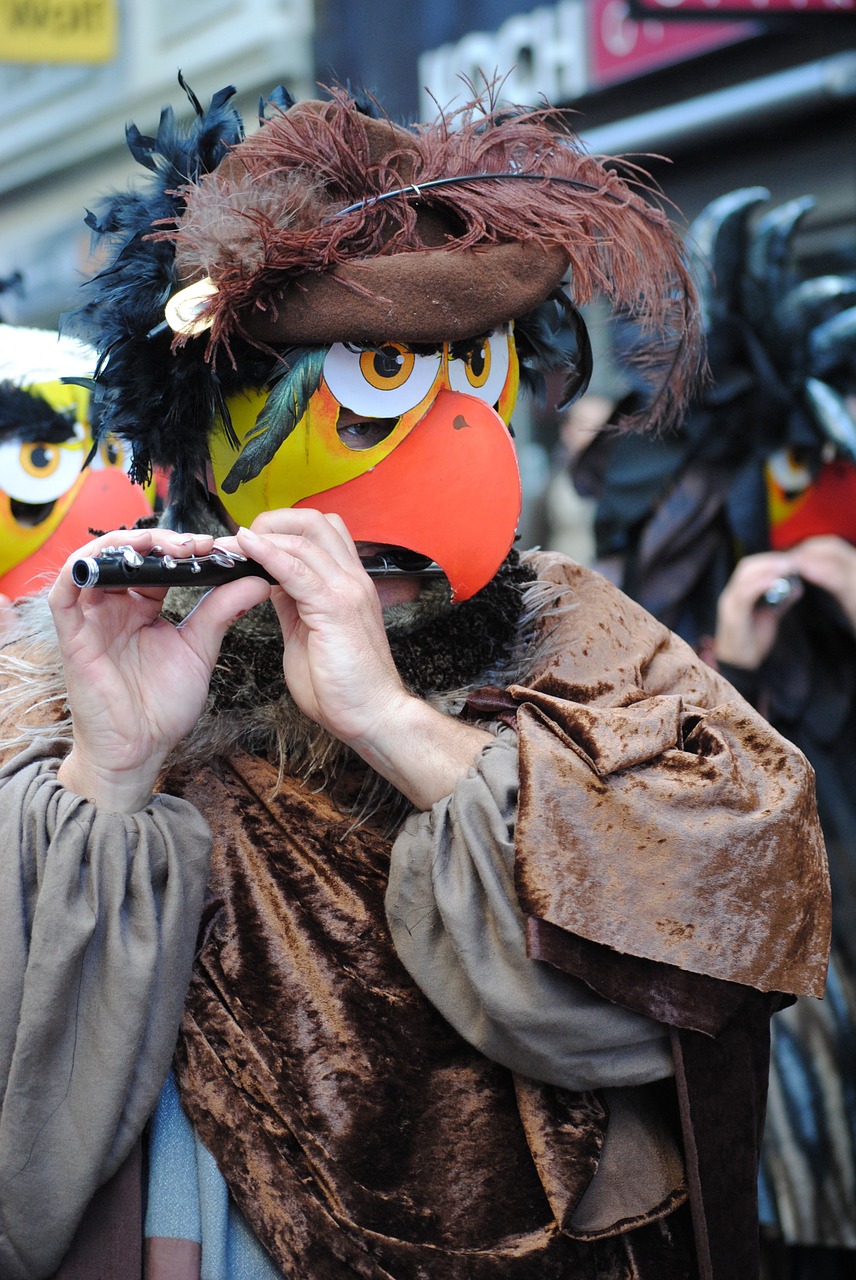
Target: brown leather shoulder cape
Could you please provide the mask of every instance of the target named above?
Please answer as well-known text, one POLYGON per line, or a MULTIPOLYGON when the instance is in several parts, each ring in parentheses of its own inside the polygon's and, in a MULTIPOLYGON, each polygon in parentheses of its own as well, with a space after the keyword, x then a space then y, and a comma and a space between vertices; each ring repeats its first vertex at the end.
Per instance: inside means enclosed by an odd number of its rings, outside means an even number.
POLYGON ((547 924, 626 954, 767 992, 823 995, 829 942, 829 887, 825 848, 815 809, 814 773, 802 753, 780 735, 687 645, 598 575, 546 556, 540 574, 554 581, 564 610, 557 628, 562 639, 535 679, 507 691, 516 706, 520 748, 520 787, 516 869, 519 897, 532 922, 533 948, 547 924))

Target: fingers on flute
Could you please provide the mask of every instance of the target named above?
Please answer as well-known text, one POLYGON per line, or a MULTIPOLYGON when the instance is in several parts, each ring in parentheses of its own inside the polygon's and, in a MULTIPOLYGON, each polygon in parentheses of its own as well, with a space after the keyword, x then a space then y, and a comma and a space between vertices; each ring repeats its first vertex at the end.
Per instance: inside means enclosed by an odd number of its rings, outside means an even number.
MULTIPOLYGON (((275 539, 279 537, 302 540, 323 550, 343 567, 351 567, 359 562, 358 552, 343 520, 335 515, 327 515, 313 509, 286 508, 261 513, 253 522, 249 533, 275 539)), ((296 542, 293 549, 295 554, 301 553, 296 542)))
POLYGON ((54 610, 76 606, 80 596, 80 589, 75 583, 72 576, 72 566, 79 558, 96 558, 108 548, 130 546, 144 556, 155 550, 172 555, 177 558, 208 553, 214 541, 210 534, 192 534, 155 527, 116 530, 97 536, 74 552, 67 560, 57 577, 49 594, 49 599, 54 610))
POLYGON ((216 660, 223 637, 231 624, 239 617, 268 598, 271 591, 271 585, 258 577, 238 578, 205 594, 195 607, 180 624, 178 628, 186 642, 211 668, 216 660))
MULTIPOLYGON (((263 565, 280 583, 291 598, 301 604, 328 610, 334 605, 337 612, 365 598, 376 599, 374 588, 361 569, 358 557, 353 559, 340 539, 330 550, 326 541, 297 535, 259 535, 248 531, 240 534, 242 551, 263 565)), ((275 591, 273 597, 275 604, 278 598, 275 591)), ((339 538, 331 529, 332 538, 339 538)))

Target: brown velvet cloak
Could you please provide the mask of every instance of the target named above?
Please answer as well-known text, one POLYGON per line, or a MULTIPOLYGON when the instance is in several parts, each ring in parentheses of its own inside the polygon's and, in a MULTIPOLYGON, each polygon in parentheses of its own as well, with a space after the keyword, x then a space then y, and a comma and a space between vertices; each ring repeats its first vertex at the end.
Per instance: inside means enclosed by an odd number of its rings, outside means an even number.
MULTIPOLYGON (((800 752, 782 738, 686 645, 598 575, 578 573, 571 578, 575 608, 563 621, 563 642, 544 671, 528 685, 508 691, 518 709, 521 790, 517 838, 517 887, 523 907, 531 917, 621 952, 763 990, 823 996, 829 941, 829 889, 825 848, 815 812, 814 773, 800 752)), ((554 558, 552 576, 564 586, 568 567, 554 558)))
MULTIPOLYGON (((214 1153, 240 1206, 287 1276, 454 1279, 636 1276, 664 1280, 690 1273, 674 1196, 634 1229, 595 1243, 575 1240, 572 1214, 593 1174, 608 1118, 600 1098, 522 1081, 472 1050, 434 1011, 397 961, 382 912, 390 842, 370 824, 354 829, 321 795, 290 779, 271 800, 275 771, 263 761, 241 757, 167 783, 167 790, 190 794, 215 831, 211 902, 187 1003, 177 1062, 183 1100, 203 1140, 214 1153)), ((517 865, 521 901, 531 917, 531 954, 578 974, 599 992, 681 1029, 674 1044, 702 1276, 751 1278, 754 1180, 765 1092, 768 991, 815 991, 823 987, 828 903, 822 842, 813 816, 812 776, 804 761, 676 639, 597 576, 547 557, 538 567, 554 576, 563 611, 550 621, 552 655, 526 688, 483 692, 470 700, 475 714, 518 713, 521 781, 517 865), (710 1140, 727 1137, 727 1164, 710 1140)))

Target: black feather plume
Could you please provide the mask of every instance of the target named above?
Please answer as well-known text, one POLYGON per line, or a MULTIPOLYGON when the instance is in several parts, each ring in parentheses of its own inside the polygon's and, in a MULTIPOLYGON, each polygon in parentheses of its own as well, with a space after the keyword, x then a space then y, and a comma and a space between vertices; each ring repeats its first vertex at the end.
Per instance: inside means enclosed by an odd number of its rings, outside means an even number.
POLYGON ((268 118, 267 111, 268 107, 272 107, 275 111, 286 112, 296 101, 293 96, 280 84, 266 97, 262 94, 259 99, 258 120, 260 125, 264 124, 268 118))
POLYGON ((573 306, 564 290, 560 288, 535 309, 515 322, 514 334, 520 363, 521 383, 541 401, 545 398, 545 373, 560 370, 565 374, 561 408, 565 408, 585 392, 592 376, 593 358, 587 327, 579 311, 573 306))
MULTIPOLYGON (((106 245, 108 265, 83 287, 84 303, 63 317, 61 329, 91 343, 99 353, 93 398, 99 436, 113 431, 129 443, 133 455, 131 475, 139 483, 151 475, 153 465, 173 468, 172 506, 178 520, 186 507, 195 477, 207 463, 207 437, 223 397, 238 386, 237 375, 227 359, 207 364, 204 339, 191 339, 184 347, 173 350, 171 331, 162 326, 165 302, 178 287, 172 244, 150 237, 155 223, 174 222, 185 209, 180 189, 217 167, 231 147, 243 139, 242 118, 230 103, 235 91, 231 85, 216 93, 206 111, 180 75, 180 81, 197 114, 187 125, 177 122, 171 109, 163 110, 155 138, 147 137, 131 124, 126 131, 130 151, 150 176, 141 188, 108 197, 85 218, 100 249, 106 245)), ((264 382, 272 360, 253 349, 242 362, 242 381, 262 363, 264 382)))

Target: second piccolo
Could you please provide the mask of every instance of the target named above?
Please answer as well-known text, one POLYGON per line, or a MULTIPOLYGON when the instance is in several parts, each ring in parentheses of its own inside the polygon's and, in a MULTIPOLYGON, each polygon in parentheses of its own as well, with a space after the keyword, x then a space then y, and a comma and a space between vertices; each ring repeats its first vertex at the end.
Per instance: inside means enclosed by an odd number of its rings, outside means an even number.
MULTIPOLYGON (((79 557, 72 565, 72 579, 79 588, 129 588, 147 586, 167 587, 178 586, 212 587, 246 576, 258 576, 270 582, 276 581, 262 566, 237 552, 215 547, 209 555, 177 558, 165 553, 142 555, 131 546, 106 547, 97 557, 79 557)), ((395 549, 362 559, 363 568, 371 577, 406 576, 441 576, 443 572, 436 563, 409 551, 395 549)))

